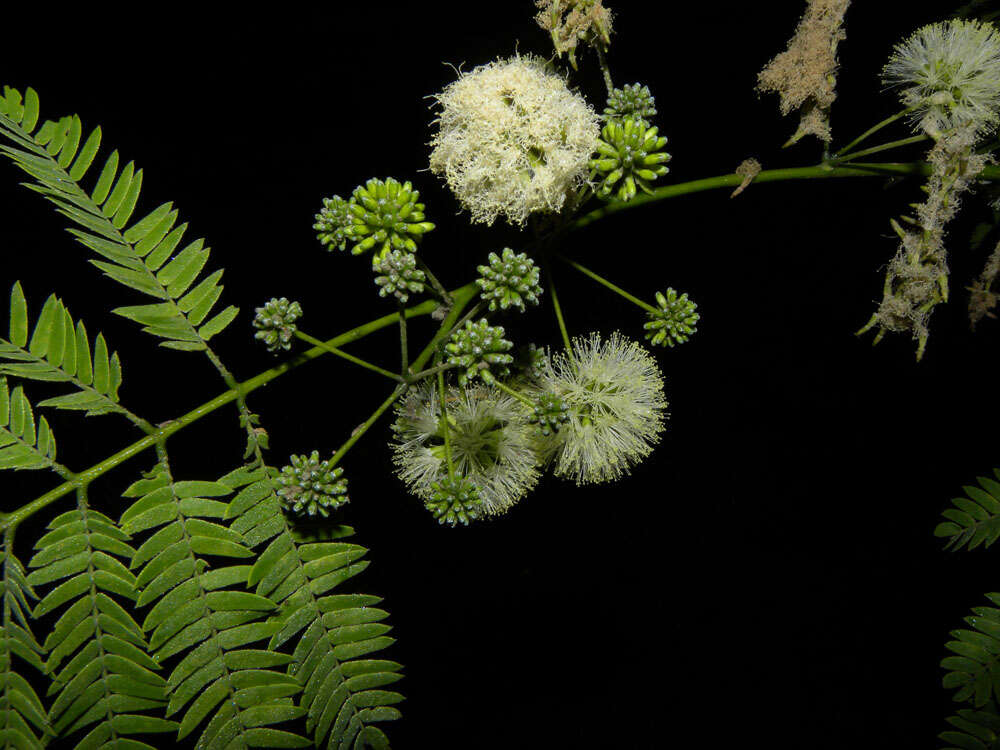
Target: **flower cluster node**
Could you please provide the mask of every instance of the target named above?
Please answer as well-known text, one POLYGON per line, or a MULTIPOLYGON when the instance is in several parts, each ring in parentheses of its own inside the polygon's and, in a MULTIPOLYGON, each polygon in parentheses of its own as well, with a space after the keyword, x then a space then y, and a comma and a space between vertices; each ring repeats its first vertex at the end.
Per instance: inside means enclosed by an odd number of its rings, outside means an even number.
POLYGON ((484 301, 488 301, 490 311, 495 311, 498 307, 503 310, 513 306, 521 312, 525 312, 525 303, 538 304, 538 298, 542 291, 539 281, 539 267, 524 253, 516 254, 509 248, 504 248, 501 257, 491 251, 488 257, 488 265, 477 266, 481 277, 476 281, 482 290, 481 297, 484 301))
POLYGON ((300 516, 329 516, 329 511, 340 507, 349 501, 347 493, 347 478, 342 478, 343 468, 332 466, 331 460, 320 460, 318 451, 313 451, 310 456, 290 455, 291 464, 283 467, 275 480, 279 486, 276 492, 284 509, 300 516))
POLYGON ((418 202, 419 195, 410 182, 401 183, 392 178, 384 180, 372 178, 363 186, 355 187, 349 207, 352 222, 346 231, 348 237, 356 243, 351 250, 352 254, 361 254, 376 247, 376 257, 384 256, 391 249, 404 250, 411 253, 417 250, 416 240, 436 227, 433 223, 425 221, 424 204, 418 202))
POLYGON ((908 108, 912 108, 912 123, 933 136, 958 128, 971 128, 979 135, 994 131, 1000 123, 1000 33, 991 23, 972 20, 952 20, 925 26, 896 47, 883 72, 885 85, 898 88, 901 101, 908 108))
POLYGON ((606 107, 601 118, 606 121, 623 121, 630 118, 648 128, 651 124, 652 118, 656 116, 655 99, 647 86, 637 83, 633 84, 626 84, 623 89, 615 88, 609 96, 606 107))
POLYGON ((550 436, 538 436, 536 445, 542 460, 553 462, 555 476, 573 479, 579 484, 616 481, 650 453, 663 430, 667 403, 664 394, 663 380, 655 360, 645 348, 615 333, 605 340, 595 333, 588 337, 574 339, 572 352, 563 352, 551 358, 537 387, 539 391, 558 395, 568 406, 569 420, 550 436))
POLYGON ((315 217, 314 229, 318 232, 318 238, 321 244, 328 250, 337 249, 343 251, 346 247, 349 238, 348 229, 353 223, 350 208, 350 202, 337 195, 323 199, 323 207, 315 217))
POLYGON ((665 165, 672 157, 663 150, 667 142, 666 137, 659 137, 657 127, 647 128, 642 121, 627 118, 623 121, 611 120, 604 127, 596 149, 598 156, 590 161, 592 176, 603 175, 597 192, 600 197, 608 197, 617 188, 617 198, 627 202, 636 196, 637 187, 648 193, 652 192, 651 181, 667 174, 670 170, 665 165))
POLYGON ((456 525, 460 523, 464 525, 478 518, 482 502, 476 485, 468 479, 458 476, 444 478, 431 484, 430 497, 425 500, 425 506, 441 524, 456 525))
POLYGON ((539 476, 538 459, 533 446, 535 428, 528 422, 525 408, 521 401, 495 388, 477 384, 469 387, 448 387, 444 397, 446 409, 442 411, 440 395, 434 385, 425 381, 410 389, 396 408, 394 457, 398 475, 414 494, 426 502, 437 491, 434 485, 448 477, 444 434, 447 429, 454 474, 467 479, 475 485, 481 500, 480 515, 494 515, 507 511, 536 485, 539 476))
POLYGON ((430 169, 445 180, 473 221, 490 225, 501 216, 514 225, 523 226, 530 214, 561 212, 569 197, 586 181, 588 160, 596 147, 599 131, 597 115, 582 97, 569 89, 563 76, 553 71, 546 61, 536 57, 519 55, 507 60, 498 60, 463 74, 435 97, 441 111, 437 119, 438 130, 431 143, 430 169))
POLYGON ((529 417, 529 421, 536 425, 543 436, 548 436, 559 431, 560 427, 569 421, 569 408, 563 399, 553 393, 542 393, 536 398, 533 412, 529 417))
POLYGON ((416 267, 417 263, 415 256, 411 253, 401 250, 391 250, 383 256, 376 255, 373 259, 373 270, 377 274, 374 281, 379 287, 379 295, 383 297, 393 295, 402 303, 407 303, 410 294, 419 294, 423 292, 426 274, 416 267))
POLYGON ((607 48, 610 44, 610 36, 612 32, 612 12, 602 6, 602 0, 536 0, 536 5, 540 10, 536 17, 536 21, 542 28, 550 33, 555 50, 560 57, 567 53, 573 68, 577 70, 576 49, 580 42, 607 48))
POLYGON ((476 322, 466 321, 464 328, 457 329, 452 335, 450 342, 444 346, 448 356, 447 363, 463 368, 458 374, 459 384, 464 385, 478 376, 488 383, 495 377, 504 378, 509 374, 509 365, 513 360, 513 356, 507 353, 513 346, 512 342, 504 338, 505 330, 500 326, 490 326, 486 317, 476 322))
POLYGON ((270 352, 276 352, 280 349, 289 350, 291 341, 296 330, 295 321, 302 317, 302 308, 298 302, 290 302, 286 297, 270 299, 264 306, 256 308, 253 326, 258 329, 255 338, 262 341, 270 352))
POLYGON ((696 331, 696 325, 700 318, 696 303, 688 299, 687 293, 679 295, 673 288, 667 288, 666 293, 656 292, 657 312, 648 312, 649 321, 644 325, 646 331, 645 337, 654 346, 673 346, 687 342, 696 331))

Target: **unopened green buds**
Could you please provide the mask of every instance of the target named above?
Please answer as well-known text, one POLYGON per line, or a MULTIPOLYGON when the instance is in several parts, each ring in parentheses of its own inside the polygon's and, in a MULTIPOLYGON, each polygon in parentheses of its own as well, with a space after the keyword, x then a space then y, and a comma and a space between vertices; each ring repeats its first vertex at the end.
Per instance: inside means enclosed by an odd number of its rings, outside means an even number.
POLYGON ((343 468, 331 466, 331 460, 320 460, 318 451, 313 451, 310 456, 290 456, 291 464, 284 466, 275 481, 278 485, 277 494, 283 507, 288 511, 301 516, 314 516, 318 514, 326 518, 330 511, 343 505, 349 501, 347 493, 347 479, 342 478, 343 468))
POLYGON ((488 257, 489 265, 478 265, 478 270, 481 275, 477 282, 482 290, 481 297, 484 301, 488 301, 490 311, 495 311, 498 307, 503 310, 513 306, 521 312, 525 312, 525 301, 538 305, 538 297, 542 291, 539 282, 539 270, 535 262, 523 253, 515 255, 511 248, 505 248, 500 257, 491 252, 488 257))
POLYGON ((689 299, 686 293, 679 295, 673 288, 668 288, 665 294, 657 292, 656 299, 659 310, 655 312, 648 312, 649 320, 644 327, 647 331, 646 338, 653 346, 674 346, 688 341, 690 336, 696 332, 696 324, 701 317, 696 311, 697 305, 689 299))
POLYGON ((296 330, 295 321, 302 316, 302 308, 298 302, 291 302, 286 298, 273 298, 263 306, 255 309, 254 327, 258 329, 255 338, 262 341, 270 352, 275 352, 281 349, 290 350, 290 342, 296 330))
POLYGON ((617 121, 622 122, 626 119, 630 118, 648 128, 652 119, 657 113, 655 106, 655 100, 647 86, 638 83, 625 85, 622 89, 615 88, 610 95, 602 116, 605 121, 617 121))
POLYGON ((459 476, 445 478, 431 485, 432 493, 430 498, 425 501, 425 506, 441 524, 447 524, 453 527, 459 523, 467 526, 470 521, 478 518, 481 501, 476 485, 472 481, 459 476))
POLYGON ((346 248, 348 238, 347 229, 352 223, 352 216, 349 209, 350 203, 339 196, 335 195, 331 197, 323 199, 323 207, 315 217, 316 223, 312 226, 317 232, 320 243, 329 250, 335 248, 342 251, 346 248))
POLYGON ((391 249, 417 252, 416 240, 436 226, 424 220, 424 204, 418 202, 419 195, 410 182, 400 183, 392 178, 382 180, 374 178, 354 190, 349 208, 352 222, 346 231, 347 236, 356 243, 351 250, 352 254, 361 254, 374 248, 378 257, 384 256, 391 249))
POLYGON ((627 118, 622 122, 611 120, 604 127, 597 148, 598 156, 590 161, 593 176, 603 174, 597 194, 605 198, 617 189, 617 198, 626 202, 635 197, 638 188, 648 193, 652 192, 651 181, 667 174, 670 170, 664 164, 672 159, 670 155, 662 150, 668 141, 665 137, 659 137, 657 127, 648 128, 642 122, 627 118))
POLYGON ((491 327, 484 317, 477 322, 467 321, 464 327, 453 332, 451 340, 445 347, 448 357, 448 363, 462 368, 458 375, 459 383, 463 386, 470 380, 480 377, 487 382, 492 382, 494 376, 504 378, 509 372, 508 366, 513 360, 513 356, 507 353, 513 346, 512 342, 504 338, 505 331, 501 326, 491 327))
POLYGON ((423 292, 426 276, 424 272, 416 267, 416 259, 413 254, 400 250, 392 250, 380 258, 377 254, 373 259, 373 269, 376 274, 375 283, 380 287, 379 295, 383 297, 393 295, 402 303, 407 303, 410 294, 418 294, 423 292))
POLYGON ((569 410, 565 401, 553 393, 542 393, 536 401, 533 412, 529 418, 530 422, 537 424, 542 435, 547 436, 559 431, 560 427, 569 420, 569 410))

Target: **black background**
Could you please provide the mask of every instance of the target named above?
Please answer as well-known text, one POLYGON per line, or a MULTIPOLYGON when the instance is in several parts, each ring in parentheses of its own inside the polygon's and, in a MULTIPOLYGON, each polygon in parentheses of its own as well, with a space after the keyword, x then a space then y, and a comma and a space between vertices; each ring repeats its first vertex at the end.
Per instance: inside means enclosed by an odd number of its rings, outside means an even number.
MULTIPOLYGON (((992 551, 949 554, 931 533, 948 498, 997 463, 997 323, 968 332, 964 289, 985 258, 968 252, 970 230, 986 213, 976 197, 951 232, 954 301, 936 311, 927 357, 916 365, 913 341, 892 336, 875 349, 851 334, 869 318, 882 286, 881 268, 896 249, 887 220, 921 197, 916 183, 861 179, 758 185, 733 201, 721 190, 620 214, 570 238, 565 250, 644 298, 669 285, 690 292, 703 317, 691 343, 659 354, 671 403, 670 427, 654 456, 618 485, 579 489, 549 477, 505 517, 457 531, 438 526, 392 475, 384 422, 344 460, 354 498, 344 516, 371 550, 372 565, 357 585, 384 596, 398 642, 387 655, 406 664, 404 719, 388 729, 397 747, 728 747, 754 742, 777 747, 930 747, 953 705, 940 685, 943 642, 984 592, 998 587, 992 551)), ((272 364, 251 338, 251 309, 274 295, 299 299, 306 310, 302 328, 323 339, 392 310, 371 285, 368 261, 323 252, 310 228, 322 198, 379 175, 415 180, 437 225, 421 251, 449 287, 467 282, 488 251, 526 242, 510 228, 470 226, 446 188, 427 169, 431 95, 455 78, 449 63, 474 66, 515 52, 551 53, 528 0, 500 3, 327 4, 320 10, 278 4, 266 11, 198 12, 13 18, 0 33, 1 82, 39 90, 45 117, 75 112, 146 170, 140 213, 168 199, 214 247, 211 267, 226 267, 226 300, 244 309, 216 348, 240 379, 272 364)), ((668 182, 726 173, 752 155, 769 167, 815 164, 820 152, 814 142, 779 150, 796 123, 753 92, 756 73, 790 37, 803 3, 795 0, 677 4, 621 0, 610 62, 618 85, 640 79, 653 89, 674 160, 668 182)), ((221 384, 204 357, 164 350, 107 309, 141 300, 100 276, 44 200, 17 185, 22 173, 0 162, 1 286, 21 278, 34 315, 51 290, 121 353, 125 368, 122 401, 154 422, 177 416, 219 392, 221 384)), ((289 453, 331 453, 391 389, 387 382, 325 357, 253 394, 250 401, 271 434, 271 460, 280 465, 289 453)), ((833 130, 840 143, 896 110, 877 75, 894 41, 947 12, 900 0, 855 3, 848 17, 833 130)), ((242 444, 234 412, 223 409, 170 441, 176 473, 186 478, 217 478, 239 463, 242 444)), ((641 331, 642 312, 564 268, 558 278, 571 331, 641 331)), ((64 464, 84 468, 135 439, 125 424, 58 414, 52 417, 64 464)), ((555 345, 559 337, 547 299, 524 320, 504 320, 516 341, 555 345)), ((117 493, 153 462, 150 455, 106 475, 91 493, 111 515, 123 507, 117 493)), ((5 477, 4 508, 15 508, 51 486, 48 477, 5 477)), ((572 82, 601 107, 604 93, 594 60, 586 51, 572 82)), ((351 349, 392 366, 397 346, 391 328, 351 349)), ((26 561, 34 531, 24 530, 19 550, 26 561)), ((413 334, 426 340, 432 324, 424 319, 413 334)))

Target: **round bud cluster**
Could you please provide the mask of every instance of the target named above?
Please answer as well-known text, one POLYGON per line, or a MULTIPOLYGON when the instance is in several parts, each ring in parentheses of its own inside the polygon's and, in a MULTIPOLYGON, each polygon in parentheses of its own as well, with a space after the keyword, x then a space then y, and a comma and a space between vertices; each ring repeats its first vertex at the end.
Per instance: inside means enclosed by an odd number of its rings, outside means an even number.
POLYGON ((356 243, 351 250, 352 254, 361 254, 375 247, 378 258, 384 256, 391 248, 415 253, 417 248, 415 240, 433 229, 435 224, 424 221, 424 204, 417 202, 419 195, 410 182, 400 183, 392 178, 384 180, 372 178, 363 186, 359 186, 354 190, 349 207, 352 222, 346 231, 348 237, 356 243))
POLYGON ((539 282, 539 269, 532 259, 524 253, 516 254, 509 248, 504 248, 501 257, 491 251, 488 257, 489 265, 477 266, 481 277, 476 281, 482 290, 481 297, 484 301, 488 301, 490 311, 495 311, 498 307, 503 310, 513 306, 521 312, 525 312, 525 301, 538 305, 538 297, 542 292, 539 282))
POLYGON ((689 299, 686 293, 679 295, 673 288, 668 288, 665 294, 656 292, 656 300, 659 308, 657 312, 648 312, 650 320, 645 324, 646 338, 655 346, 674 346, 688 341, 689 337, 696 332, 696 324, 701 317, 696 311, 697 305, 689 299))
POLYGON ((407 303, 410 294, 418 294, 423 292, 426 276, 424 272, 416 267, 417 262, 414 254, 401 250, 391 250, 382 257, 376 255, 373 259, 373 269, 376 274, 375 283, 380 287, 379 295, 383 297, 393 295, 402 303, 407 303))
POLYGON ((477 487, 472 481, 460 476, 450 476, 431 484, 432 493, 430 498, 425 501, 425 506, 441 524, 446 524, 453 526, 459 524, 468 525, 470 521, 478 519, 481 502, 477 487))
POLYGON ((350 202, 337 195, 323 199, 323 207, 315 217, 316 223, 312 226, 317 232, 320 243, 329 250, 335 248, 342 251, 346 248, 348 237, 348 227, 353 223, 350 211, 350 202))
POLYGON ((627 118, 623 121, 609 121, 604 127, 597 146, 598 156, 589 162, 594 175, 604 175, 597 192, 602 197, 607 197, 617 188, 617 197, 625 203, 635 197, 638 188, 648 193, 652 192, 650 182, 668 173, 669 169, 665 165, 672 157, 662 150, 668 140, 664 137, 658 137, 656 127, 649 128, 641 121, 627 118))
POLYGON ((464 328, 460 328, 453 333, 451 340, 445 347, 448 357, 448 363, 463 368, 458 375, 459 383, 463 385, 479 376, 486 382, 491 382, 494 376, 504 378, 509 372, 508 365, 513 361, 513 357, 507 353, 513 346, 512 342, 503 338, 505 333, 503 327, 489 325, 487 319, 483 318, 477 322, 467 321, 464 328))
POLYGON ((335 509, 350 501, 347 492, 347 478, 342 478, 343 468, 331 466, 331 460, 320 460, 318 451, 313 451, 310 456, 290 456, 291 465, 285 465, 276 479, 279 486, 276 493, 285 509, 299 516, 314 516, 318 514, 324 517, 329 516, 329 510, 335 509))
POLYGON ((533 413, 529 418, 530 422, 537 424, 542 435, 546 437, 558 431, 562 425, 569 421, 569 411, 566 402, 554 393, 542 393, 536 400, 533 413))
POLYGON ((646 85, 635 84, 626 84, 623 89, 615 88, 609 96, 607 105, 601 118, 607 121, 622 121, 630 117, 636 122, 649 127, 652 118, 656 116, 655 99, 646 85))
POLYGON ((295 321, 302 316, 302 308, 298 302, 291 302, 286 298, 273 298, 262 307, 256 308, 253 323, 254 327, 258 329, 255 338, 262 341, 270 352, 275 352, 281 349, 290 350, 290 342, 296 330, 295 321))

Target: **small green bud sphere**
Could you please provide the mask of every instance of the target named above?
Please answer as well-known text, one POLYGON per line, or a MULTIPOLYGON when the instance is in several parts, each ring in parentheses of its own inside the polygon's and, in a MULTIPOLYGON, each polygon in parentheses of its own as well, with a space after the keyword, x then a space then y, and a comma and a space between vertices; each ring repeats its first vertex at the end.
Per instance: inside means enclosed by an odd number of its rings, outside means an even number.
POLYGON ((543 436, 548 436, 559 431, 562 425, 569 421, 569 410, 565 401, 555 394, 546 392, 541 394, 536 400, 533 413, 529 418, 529 421, 538 425, 539 430, 543 436))
POLYGON ((275 480, 279 486, 276 492, 284 509, 298 516, 329 516, 329 511, 346 504, 349 500, 347 493, 347 479, 342 477, 343 469, 332 466, 330 460, 320 460, 318 451, 313 451, 309 457, 293 455, 290 457, 291 465, 285 465, 275 480))
POLYGON ((295 321, 302 316, 302 308, 298 302, 291 302, 286 298, 273 298, 262 307, 256 308, 253 323, 254 327, 258 329, 255 338, 262 341, 270 352, 274 353, 280 349, 289 350, 291 341, 296 330, 295 321))
POLYGON ((652 193, 651 181, 667 174, 670 170, 665 165, 672 157, 663 150, 667 142, 666 137, 659 137, 657 127, 648 128, 642 121, 627 118, 623 121, 611 120, 604 127, 597 148, 598 155, 590 161, 592 176, 603 175, 596 194, 607 199, 615 190, 619 200, 626 202, 635 197, 638 188, 648 193, 652 193))
POLYGON ((430 498, 425 501, 425 506, 441 524, 446 524, 453 527, 460 523, 467 526, 471 520, 476 520, 479 516, 481 501, 476 485, 471 481, 463 477, 454 476, 432 483, 431 487, 432 493, 430 498))
POLYGON ((458 375, 459 383, 463 386, 478 376, 488 383, 495 377, 505 378, 509 373, 508 365, 513 361, 513 356, 507 353, 513 346, 512 342, 504 338, 504 328, 499 326, 494 327, 489 325, 487 319, 483 318, 475 323, 466 320, 465 327, 457 330, 452 334, 451 340, 444 348, 448 355, 448 363, 463 368, 458 375))
POLYGON ((673 346, 686 342, 696 331, 696 325, 701 316, 696 312, 698 306, 689 299, 686 293, 679 295, 673 288, 668 288, 665 295, 657 291, 656 300, 659 308, 658 312, 648 312, 649 321, 645 324, 646 338, 654 346, 673 346))
POLYGON ((525 303, 538 304, 542 289, 539 284, 539 269, 532 259, 524 253, 516 254, 509 248, 504 248, 501 256, 491 252, 488 257, 488 265, 477 266, 481 277, 476 281, 482 290, 481 298, 488 303, 490 311, 494 311, 499 307, 502 311, 514 306, 521 312, 525 312, 525 303))
POLYGON ((601 117, 606 121, 617 121, 622 122, 626 119, 630 118, 648 128, 652 119, 657 113, 655 106, 655 100, 647 86, 637 83, 625 85, 623 89, 615 88, 609 96, 607 104, 601 117))
POLYGON ((393 295, 402 303, 407 303, 410 294, 418 294, 424 292, 425 273, 421 270, 416 268, 417 261, 413 254, 402 250, 391 250, 382 257, 376 255, 373 259, 373 269, 376 274, 375 283, 379 288, 379 295, 383 297, 393 295))
POLYGON ((317 231, 317 235, 320 242, 328 250, 337 249, 343 251, 346 247, 348 239, 347 229, 353 223, 350 211, 350 202, 337 195, 323 199, 323 207, 315 217, 313 228, 317 231))
POLYGON ((392 249, 416 252, 416 240, 433 229, 435 225, 425 221, 424 204, 417 202, 419 195, 410 182, 401 183, 392 178, 384 180, 372 178, 365 185, 355 188, 349 208, 352 220, 346 231, 347 237, 355 243, 350 252, 356 255, 375 249, 376 257, 384 256, 392 249))

